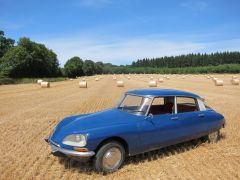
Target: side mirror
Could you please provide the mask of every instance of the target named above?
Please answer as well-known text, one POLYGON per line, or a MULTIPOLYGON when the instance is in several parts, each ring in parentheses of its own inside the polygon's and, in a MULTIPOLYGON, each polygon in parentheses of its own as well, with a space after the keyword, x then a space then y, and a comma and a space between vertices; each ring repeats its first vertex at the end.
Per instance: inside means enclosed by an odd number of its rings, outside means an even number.
POLYGON ((153 114, 151 113, 150 113, 144 118, 147 119, 152 119, 153 118, 153 114))

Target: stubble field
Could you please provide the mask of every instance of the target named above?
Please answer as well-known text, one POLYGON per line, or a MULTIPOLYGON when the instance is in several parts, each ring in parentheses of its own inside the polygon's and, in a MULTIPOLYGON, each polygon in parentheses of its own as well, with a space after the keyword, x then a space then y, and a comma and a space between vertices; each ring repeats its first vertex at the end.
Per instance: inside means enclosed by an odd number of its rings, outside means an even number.
MULTIPOLYGON (((116 87, 116 81, 112 79, 112 75, 103 75, 100 81, 95 81, 95 77, 87 77, 88 85, 87 89, 77 87, 79 79, 71 81, 66 81, 51 83, 51 88, 41 88, 36 84, 5 85, 0 87, 0 150, 1 154, 0 163, 0 179, 93 179, 97 178, 104 179, 192 179, 240 179, 240 85, 235 86, 231 85, 230 80, 232 75, 214 75, 224 80, 224 86, 215 86, 212 80, 207 78, 202 75, 189 75, 183 80, 183 75, 178 76, 169 75, 170 79, 158 84, 158 88, 166 88, 184 90, 192 92, 204 97, 208 105, 224 115, 227 123, 226 128, 221 131, 222 137, 218 143, 212 144, 197 142, 191 142, 171 147, 145 155, 128 158, 124 166, 117 172, 104 176, 95 172, 87 165, 82 165, 72 160, 66 159, 59 159, 51 155, 49 146, 44 142, 44 138, 50 133, 58 122, 64 117, 77 114, 91 113, 115 106, 124 91, 133 89, 148 88, 147 84, 149 80, 149 75, 132 75, 129 80, 124 75, 118 75, 117 78, 124 80, 125 87, 116 87)), ((153 75, 154 80, 161 76, 153 75)))

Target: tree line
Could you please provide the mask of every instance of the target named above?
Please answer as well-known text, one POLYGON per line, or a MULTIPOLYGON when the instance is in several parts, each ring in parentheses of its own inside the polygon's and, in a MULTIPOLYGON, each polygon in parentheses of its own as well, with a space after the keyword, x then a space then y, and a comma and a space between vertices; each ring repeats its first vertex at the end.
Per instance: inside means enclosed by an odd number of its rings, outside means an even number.
POLYGON ((59 77, 69 77, 74 78, 77 76, 100 74, 110 74, 133 73, 176 73, 174 74, 183 73, 240 73, 240 52, 227 52, 207 54, 193 54, 149 59, 147 58, 134 62, 130 65, 123 65, 117 66, 110 63, 104 63, 100 61, 96 62, 89 60, 84 60, 79 57, 75 56, 67 60, 63 68, 60 67, 59 62, 55 53, 44 45, 33 41, 26 37, 21 37, 15 44, 15 40, 5 37, 4 31, 0 31, 0 77, 20 78, 59 77))
POLYGON ((132 67, 145 67, 164 68, 162 67, 171 68, 178 68, 189 67, 210 66, 215 66, 223 64, 240 64, 240 52, 221 52, 223 53, 216 52, 218 53, 204 54, 199 54, 201 53, 196 54, 192 54, 176 56, 164 57, 158 58, 154 58, 150 59, 148 58, 137 60, 136 62, 132 61, 132 67))

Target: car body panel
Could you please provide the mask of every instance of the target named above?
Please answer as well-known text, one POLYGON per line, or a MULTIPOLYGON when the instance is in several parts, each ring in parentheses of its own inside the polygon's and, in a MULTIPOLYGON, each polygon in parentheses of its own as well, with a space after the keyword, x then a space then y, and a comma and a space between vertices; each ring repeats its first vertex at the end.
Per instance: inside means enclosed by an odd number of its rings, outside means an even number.
POLYGON ((115 109, 110 109, 92 114, 84 115, 83 116, 79 115, 66 118, 56 128, 50 139, 56 143, 60 146, 64 148, 72 149, 74 147, 62 144, 63 139, 67 136, 73 134, 87 134, 88 143, 86 147, 90 150, 94 150, 99 143, 100 142, 109 137, 119 137, 125 140, 130 144, 130 149, 132 145, 133 146, 139 146, 135 143, 140 142, 136 139, 137 135, 136 133, 137 131, 137 125, 136 121, 145 118, 142 116, 138 116, 124 112, 114 108, 115 109))

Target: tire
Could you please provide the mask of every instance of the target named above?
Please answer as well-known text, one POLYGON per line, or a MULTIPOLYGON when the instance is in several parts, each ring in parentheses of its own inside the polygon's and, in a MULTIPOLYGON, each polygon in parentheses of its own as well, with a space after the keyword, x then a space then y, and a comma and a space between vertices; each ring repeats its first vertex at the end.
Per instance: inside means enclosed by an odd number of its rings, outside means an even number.
POLYGON ((220 130, 218 130, 213 132, 209 134, 208 134, 207 138, 209 143, 215 143, 219 140, 220 134, 220 130))
POLYGON ((103 145, 98 151, 93 161, 93 165, 96 171, 105 173, 109 173, 113 172, 117 170, 122 166, 125 159, 125 150, 123 146, 119 143, 115 141, 111 141, 103 145))

